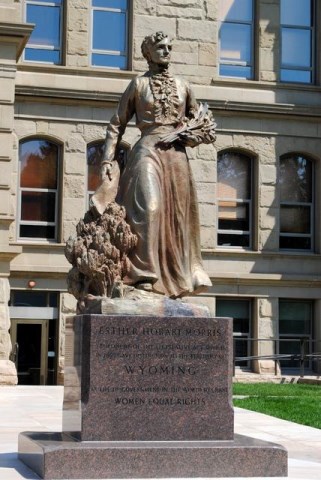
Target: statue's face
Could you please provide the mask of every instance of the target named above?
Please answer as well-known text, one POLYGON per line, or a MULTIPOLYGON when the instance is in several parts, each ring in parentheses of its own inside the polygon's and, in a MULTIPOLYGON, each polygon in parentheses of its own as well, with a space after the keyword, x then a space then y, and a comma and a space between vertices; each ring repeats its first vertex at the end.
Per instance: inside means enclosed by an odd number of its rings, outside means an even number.
POLYGON ((171 55, 172 45, 168 37, 166 37, 159 42, 149 47, 149 53, 150 61, 155 64, 160 65, 168 65, 170 62, 171 55))

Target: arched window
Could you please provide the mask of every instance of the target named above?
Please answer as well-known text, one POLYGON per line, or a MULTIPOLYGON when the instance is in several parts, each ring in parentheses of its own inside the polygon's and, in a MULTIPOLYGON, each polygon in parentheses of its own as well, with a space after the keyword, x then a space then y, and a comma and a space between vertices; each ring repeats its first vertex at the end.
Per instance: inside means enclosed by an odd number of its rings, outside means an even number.
POLYGON ((40 239, 57 240, 57 221, 58 187, 59 146, 52 142, 42 139, 31 139, 20 143, 20 150, 19 154, 20 164, 20 186, 19 203, 20 207, 19 224, 19 238, 24 239, 40 239))
POLYGON ((251 227, 252 207, 251 203, 252 193, 252 159, 242 153, 233 151, 225 151, 218 155, 218 238, 217 242, 218 246, 231 247, 238 247, 251 248, 251 227))
MULTIPOLYGON (((89 201, 92 194, 94 193, 100 182, 100 167, 104 150, 104 141, 98 141, 87 146, 87 164, 88 168, 87 179, 87 190, 88 194, 87 203, 87 208, 89 205, 89 201)), ((128 149, 125 145, 121 144, 117 150, 116 155, 121 172, 126 162, 128 149)))
POLYGON ((280 249, 312 250, 313 246, 313 220, 314 216, 313 201, 313 162, 304 156, 297 154, 283 156, 280 161, 280 249))

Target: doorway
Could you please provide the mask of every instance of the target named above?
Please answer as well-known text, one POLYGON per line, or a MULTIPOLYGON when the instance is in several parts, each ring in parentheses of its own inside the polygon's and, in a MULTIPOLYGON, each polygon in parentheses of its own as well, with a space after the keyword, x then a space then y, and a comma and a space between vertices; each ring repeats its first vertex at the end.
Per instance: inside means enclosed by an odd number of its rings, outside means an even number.
POLYGON ((22 385, 56 385, 57 379, 58 325, 59 327, 58 306, 58 292, 44 291, 11 290, 10 308, 11 326, 10 331, 13 350, 10 358, 15 362, 18 375, 18 383, 22 385))
POLYGON ((23 385, 48 385, 48 320, 35 320, 11 319, 11 337, 18 377, 18 384, 23 385))

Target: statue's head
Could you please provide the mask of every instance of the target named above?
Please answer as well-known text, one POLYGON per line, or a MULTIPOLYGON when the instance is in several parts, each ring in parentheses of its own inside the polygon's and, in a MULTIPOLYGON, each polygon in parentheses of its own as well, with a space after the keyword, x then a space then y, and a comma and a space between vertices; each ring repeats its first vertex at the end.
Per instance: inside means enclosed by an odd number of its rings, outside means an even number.
POLYGON ((147 36, 144 39, 141 46, 141 50, 144 57, 147 61, 149 65, 154 64, 166 66, 169 64, 170 60, 172 47, 172 43, 167 34, 163 32, 156 32, 155 34, 147 36))

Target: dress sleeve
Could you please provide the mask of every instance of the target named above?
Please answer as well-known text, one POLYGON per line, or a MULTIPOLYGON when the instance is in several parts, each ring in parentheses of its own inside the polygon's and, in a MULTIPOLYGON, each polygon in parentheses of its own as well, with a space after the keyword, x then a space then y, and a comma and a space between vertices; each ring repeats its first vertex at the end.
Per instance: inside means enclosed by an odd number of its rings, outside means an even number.
POLYGON ((198 104, 194 95, 194 93, 189 83, 187 81, 186 84, 186 90, 187 94, 186 99, 186 117, 190 117, 194 115, 193 114, 197 112, 198 108, 198 104))
POLYGON ((130 82, 130 83, 121 98, 116 112, 111 119, 107 129, 103 158, 102 162, 111 162, 114 160, 116 148, 120 142, 127 125, 135 112, 135 102, 136 78, 130 82))

